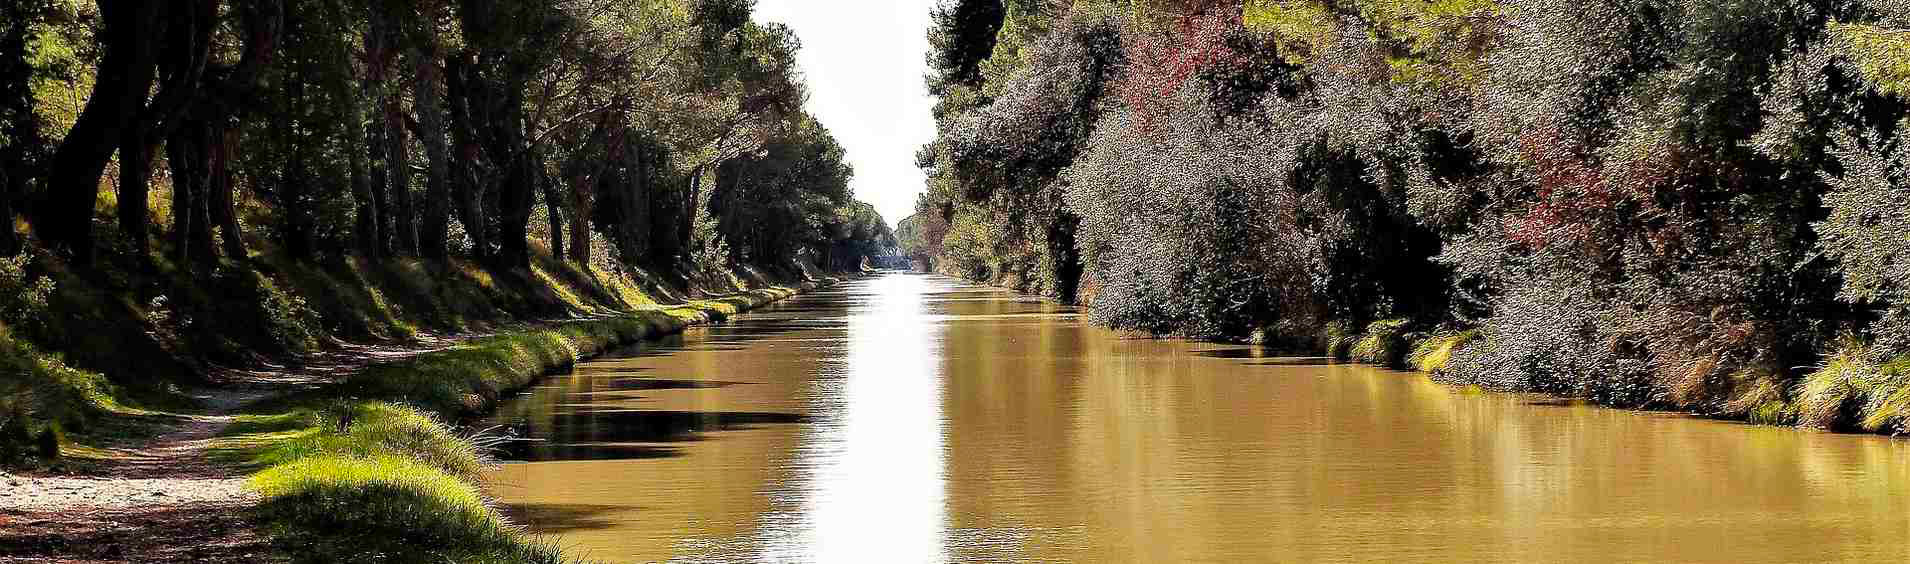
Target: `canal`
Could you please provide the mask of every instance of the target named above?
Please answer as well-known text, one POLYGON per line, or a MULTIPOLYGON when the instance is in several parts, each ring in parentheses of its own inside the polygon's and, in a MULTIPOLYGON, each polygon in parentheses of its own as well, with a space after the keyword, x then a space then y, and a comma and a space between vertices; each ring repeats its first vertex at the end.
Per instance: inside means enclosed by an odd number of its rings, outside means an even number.
POLYGON ((1904 441, 1604 409, 1545 398, 1451 389, 1417 374, 1264 353, 1251 347, 1144 338, 1093 327, 1073 309, 936 276, 894 273, 838 284, 732 320, 585 362, 508 403, 495 420, 520 434, 486 484, 514 519, 583 557, 608 561, 883 562, 1455 561, 1899 561, 1910 559, 1910 462, 1904 441))

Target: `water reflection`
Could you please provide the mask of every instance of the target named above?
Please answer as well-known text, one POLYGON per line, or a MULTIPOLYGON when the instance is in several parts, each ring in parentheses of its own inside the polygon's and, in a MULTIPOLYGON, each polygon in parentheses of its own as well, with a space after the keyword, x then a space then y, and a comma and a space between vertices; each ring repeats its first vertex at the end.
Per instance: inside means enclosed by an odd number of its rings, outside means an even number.
POLYGON ((1471 393, 1435 385, 1418 376, 1239 347, 1134 338, 1086 326, 1068 309, 928 276, 890 275, 802 297, 764 312, 580 366, 576 375, 553 379, 500 417, 527 432, 520 459, 493 474, 494 489, 520 520, 591 557, 610 561, 977 562, 1072 561, 1870 561, 1910 559, 1910 471, 1904 442, 1607 410, 1520 396, 1471 393))
POLYGON ((909 561, 940 561, 945 537, 943 416, 941 412, 940 327, 923 311, 922 294, 929 288, 925 278, 893 275, 863 285, 864 299, 849 318, 844 354, 815 379, 810 411, 826 415, 804 434, 801 456, 789 467, 798 478, 799 516, 767 519, 758 561, 842 562, 892 561, 900 556, 909 561), (778 530, 791 523, 796 531, 778 530))

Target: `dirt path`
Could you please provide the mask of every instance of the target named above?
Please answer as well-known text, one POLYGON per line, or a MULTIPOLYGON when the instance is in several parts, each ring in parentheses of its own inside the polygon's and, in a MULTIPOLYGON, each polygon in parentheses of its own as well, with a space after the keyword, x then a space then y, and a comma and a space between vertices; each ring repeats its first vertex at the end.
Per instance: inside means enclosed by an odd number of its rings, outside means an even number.
POLYGON ((194 391, 203 408, 198 412, 160 415, 164 429, 158 436, 129 444, 108 446, 106 459, 76 475, 0 475, 0 562, 259 562, 271 559, 263 537, 245 520, 245 511, 256 499, 243 488, 244 470, 215 461, 210 454, 218 432, 234 421, 236 409, 253 401, 337 381, 368 366, 405 359, 486 335, 475 334, 452 337, 427 337, 402 345, 342 345, 305 359, 296 367, 265 367, 254 370, 219 369, 212 377, 218 386, 194 391))

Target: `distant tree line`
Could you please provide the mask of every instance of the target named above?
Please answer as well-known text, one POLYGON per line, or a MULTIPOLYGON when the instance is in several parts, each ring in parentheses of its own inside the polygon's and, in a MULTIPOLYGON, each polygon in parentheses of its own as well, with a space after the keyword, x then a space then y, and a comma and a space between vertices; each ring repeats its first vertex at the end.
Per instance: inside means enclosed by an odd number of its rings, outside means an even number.
POLYGON ((1101 324, 1161 334, 1306 340, 1328 347, 1348 333, 1391 331, 1459 337, 1438 376, 1450 381, 1802 424, 1902 430, 1910 413, 1910 158, 1904 135, 1910 92, 1910 5, 1886 0, 1443 0, 1419 2, 1388 0, 944 0, 932 15, 929 91, 938 96, 939 137, 918 154, 930 185, 901 231, 904 252, 939 270, 1084 303, 1101 324))
POLYGON ((331 256, 444 258, 463 256, 500 269, 528 266, 532 239, 541 239, 556 258, 584 262, 599 259, 665 271, 708 261, 828 261, 831 253, 862 252, 888 231, 848 191, 851 170, 834 138, 803 110, 805 87, 794 63, 799 43, 787 27, 751 21, 752 0, 259 0, 235 1, 12 0, 0 12, 0 220, 0 250, 12 252, 29 239, 84 266, 108 252, 188 269, 271 251, 302 260, 331 256), (614 251, 614 257, 593 257, 593 245, 614 251))

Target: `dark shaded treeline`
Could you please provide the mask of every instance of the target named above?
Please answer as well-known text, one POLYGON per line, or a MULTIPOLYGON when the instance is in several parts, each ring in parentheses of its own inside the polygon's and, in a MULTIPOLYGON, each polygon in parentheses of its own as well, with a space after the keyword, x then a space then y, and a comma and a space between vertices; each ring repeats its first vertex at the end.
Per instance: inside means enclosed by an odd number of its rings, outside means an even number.
POLYGON ((794 66, 800 43, 785 26, 752 22, 750 0, 290 0, 224 1, 22 0, 0 5, 0 260, 0 464, 8 464, 8 445, 63 430, 83 442, 97 439, 104 418, 128 419, 119 407, 180 404, 179 387, 212 384, 222 367, 294 361, 339 341, 404 341, 419 333, 468 333, 532 319, 626 316, 655 305, 811 277, 817 269, 856 269, 869 257, 893 255, 894 238, 872 207, 853 199, 843 148, 803 107, 806 86, 794 66))
POLYGON ((1910 87, 1910 14, 1901 3, 1862 0, 1573 2, 1549 0, 1314 0, 1071 2, 948 0, 935 10, 929 88, 938 97, 939 136, 918 158, 932 179, 915 215, 901 222, 900 240, 917 262, 947 272, 1085 303, 1101 323, 1160 334, 1269 340, 1389 363, 1413 360, 1448 381, 1586 397, 1617 405, 1666 407, 1771 422, 1900 432, 1910 420, 1910 312, 1904 256, 1910 195, 1902 133, 1910 87))
POLYGON ((759 251, 745 259, 769 263, 803 254, 814 263, 853 236, 885 237, 854 212, 840 147, 801 108, 805 90, 793 66, 798 42, 785 27, 752 23, 748 0, 595 0, 421 1, 305 0, 82 3, 30 0, 9 5, 0 65, 10 70, 0 91, 6 126, 4 212, 25 214, 38 241, 86 265, 106 246, 123 244, 130 255, 162 251, 180 267, 271 249, 297 258, 349 254, 372 258, 467 256, 500 268, 528 267, 530 238, 540 237, 557 257, 589 262, 593 235, 608 243, 621 262, 668 271, 696 260, 691 254, 717 244, 717 232, 699 242, 697 228, 708 212, 751 218, 752 228, 723 230, 728 244, 759 251), (770 177, 787 160, 834 173, 770 177), (84 106, 68 116, 48 101, 83 96, 84 106), (547 225, 532 227, 540 203, 547 225), (725 206, 709 208, 723 185, 725 206), (820 147, 791 155, 789 146, 820 147))

